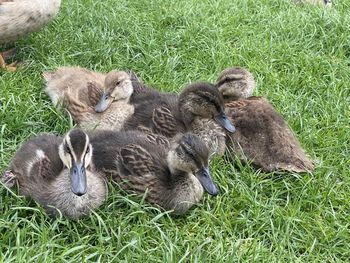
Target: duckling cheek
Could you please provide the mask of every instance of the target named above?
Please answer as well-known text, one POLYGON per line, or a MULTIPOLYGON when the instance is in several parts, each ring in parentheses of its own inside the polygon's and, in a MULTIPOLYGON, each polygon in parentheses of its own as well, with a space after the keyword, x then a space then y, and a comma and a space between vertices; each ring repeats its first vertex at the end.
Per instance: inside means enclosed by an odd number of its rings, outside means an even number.
POLYGON ((71 158, 69 154, 63 154, 65 155, 61 156, 61 159, 64 165, 69 169, 72 167, 72 162, 71 158))
POLYGON ((92 154, 90 149, 90 152, 85 155, 84 160, 85 168, 87 168, 90 164, 92 158, 92 154))

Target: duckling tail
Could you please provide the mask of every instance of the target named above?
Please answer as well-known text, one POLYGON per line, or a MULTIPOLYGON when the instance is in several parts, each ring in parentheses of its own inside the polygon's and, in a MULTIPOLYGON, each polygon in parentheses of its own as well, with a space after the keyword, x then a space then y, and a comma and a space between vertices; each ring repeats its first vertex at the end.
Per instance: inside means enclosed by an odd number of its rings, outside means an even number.
POLYGON ((17 180, 16 176, 13 172, 12 170, 6 170, 3 174, 2 178, 0 179, 1 183, 3 183, 6 187, 11 188, 16 184, 17 180))

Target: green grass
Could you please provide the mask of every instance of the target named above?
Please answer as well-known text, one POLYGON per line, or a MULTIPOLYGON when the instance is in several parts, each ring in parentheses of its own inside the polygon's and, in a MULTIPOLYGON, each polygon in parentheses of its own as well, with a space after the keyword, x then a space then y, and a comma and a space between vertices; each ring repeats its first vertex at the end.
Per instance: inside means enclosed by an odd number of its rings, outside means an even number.
POLYGON ((332 10, 311 6, 295 6, 289 0, 235 1, 225 0, 183 1, 107 0, 103 1, 83 0, 64 1, 55 21, 37 33, 14 44, 19 50, 18 59, 25 63, 14 73, 0 72, 0 157, 0 171, 4 170, 21 142, 41 132, 65 133, 73 125, 64 112, 53 108, 43 89, 42 72, 64 65, 78 65, 100 71, 115 69, 133 69, 146 83, 163 90, 179 91, 184 85, 197 80, 213 81, 223 68, 236 65, 248 68, 258 81, 257 95, 266 95, 288 122, 315 163, 317 168, 313 174, 266 174, 247 166, 234 165, 226 159, 216 159, 212 163, 213 177, 220 187, 221 194, 215 198, 205 197, 201 203, 184 216, 174 217, 110 187, 108 199, 102 207, 89 217, 78 221, 48 218, 43 209, 31 201, 0 187, 0 262, 82 262, 86 261, 175 262, 329 262, 348 261, 350 257, 350 158, 350 129, 349 125, 350 109, 350 4, 349 0, 335 1, 332 10))

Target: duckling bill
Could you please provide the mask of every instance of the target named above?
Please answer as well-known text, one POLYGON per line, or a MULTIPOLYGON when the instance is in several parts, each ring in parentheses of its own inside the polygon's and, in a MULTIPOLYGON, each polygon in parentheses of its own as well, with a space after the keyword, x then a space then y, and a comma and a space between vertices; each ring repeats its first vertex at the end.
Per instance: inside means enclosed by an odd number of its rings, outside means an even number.
POLYGON ((28 141, 19 149, 12 160, 9 168, 4 174, 2 181, 6 186, 11 187, 18 183, 20 193, 33 199, 44 207, 50 215, 56 216, 60 212, 65 216, 76 219, 87 215, 91 209, 96 209, 101 205, 106 196, 106 186, 102 173, 97 172, 91 167, 92 151, 92 146, 89 138, 87 134, 81 130, 77 129, 69 132, 63 138, 58 136, 48 134, 39 136, 28 141))

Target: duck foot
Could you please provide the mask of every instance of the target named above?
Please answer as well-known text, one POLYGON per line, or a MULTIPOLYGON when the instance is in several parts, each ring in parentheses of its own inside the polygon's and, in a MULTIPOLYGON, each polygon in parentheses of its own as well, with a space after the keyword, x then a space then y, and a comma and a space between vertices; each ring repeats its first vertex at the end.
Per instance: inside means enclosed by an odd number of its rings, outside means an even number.
POLYGON ((10 188, 14 186, 16 182, 16 175, 10 170, 6 170, 4 173, 2 179, 1 177, 1 182, 6 186, 10 188))
POLYGON ((2 69, 13 72, 14 70, 15 72, 17 63, 16 61, 12 63, 7 65, 5 61, 6 59, 15 55, 16 53, 16 49, 14 48, 0 53, 0 69, 2 69))

